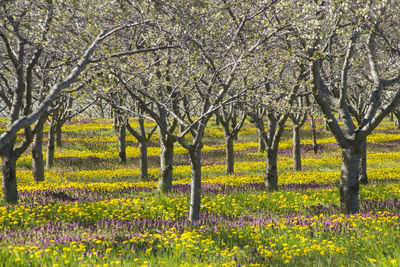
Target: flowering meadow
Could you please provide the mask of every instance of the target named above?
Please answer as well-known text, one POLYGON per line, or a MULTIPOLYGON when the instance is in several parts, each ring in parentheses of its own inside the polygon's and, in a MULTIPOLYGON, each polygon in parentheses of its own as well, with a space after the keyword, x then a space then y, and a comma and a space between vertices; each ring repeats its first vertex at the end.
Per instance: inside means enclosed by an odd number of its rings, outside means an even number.
MULTIPOLYGON (((360 187, 360 213, 353 215, 342 215, 339 210, 340 152, 331 135, 323 129, 322 122, 317 123, 319 152, 314 154, 311 144, 311 128, 306 125, 302 129, 302 157, 303 171, 297 172, 292 171, 290 122, 280 145, 278 168, 280 189, 275 192, 264 191, 265 154, 257 152, 257 132, 250 122, 246 122, 235 144, 235 175, 225 176, 223 131, 211 121, 206 133, 202 162, 203 166, 201 220, 194 222, 188 221, 190 185, 190 164, 185 148, 175 145, 173 193, 163 195, 156 192, 160 150, 157 135, 152 138, 148 153, 152 180, 143 182, 139 180, 139 148, 135 139, 128 135, 127 164, 119 164, 116 139, 111 120, 75 119, 63 126, 63 146, 56 149, 55 168, 46 171, 46 182, 36 183, 32 179, 30 150, 17 161, 19 204, 11 206, 0 202, 0 266, 292 266, 400 266, 400 134, 393 122, 385 121, 368 139, 368 184, 360 187)), ((146 127, 152 127, 153 123, 147 122, 146 127)))

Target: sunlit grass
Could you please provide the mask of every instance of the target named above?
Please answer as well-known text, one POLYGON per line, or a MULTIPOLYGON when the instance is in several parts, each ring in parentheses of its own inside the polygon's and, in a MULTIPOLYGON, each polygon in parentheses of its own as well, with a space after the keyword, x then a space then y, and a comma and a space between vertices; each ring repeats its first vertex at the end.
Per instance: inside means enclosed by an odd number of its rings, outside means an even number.
MULTIPOLYGON (((320 266, 398 266, 400 254, 399 240, 400 189, 399 144, 400 135, 395 132, 393 122, 386 122, 368 139, 369 147, 380 147, 368 154, 368 176, 371 183, 360 188, 360 214, 349 216, 340 214, 339 205, 340 152, 327 132, 322 132, 323 124, 316 125, 320 131, 318 143, 323 145, 323 150, 314 155, 312 149, 304 150, 302 162, 305 171, 295 172, 292 168, 290 131, 285 135, 280 146, 278 169, 280 190, 275 192, 264 191, 265 154, 257 152, 257 131, 247 122, 235 145, 236 158, 235 175, 225 175, 223 133, 212 121, 206 133, 206 142, 203 151, 203 176, 202 219, 195 223, 188 222, 190 179, 190 168, 185 149, 176 144, 175 155, 174 178, 172 194, 162 195, 156 191, 159 172, 158 159, 160 151, 156 135, 149 149, 150 163, 149 173, 153 178, 149 181, 140 181, 138 164, 139 150, 134 139, 128 136, 128 165, 119 165, 117 159, 116 139, 111 120, 89 120, 81 119, 64 127, 63 146, 56 149, 56 167, 46 171, 46 182, 35 183, 32 177, 29 153, 19 159, 17 176, 20 200, 18 205, 7 206, 2 199, 0 203, 0 257, 3 266, 142 266, 237 266, 274 266, 291 265, 320 266)), ((306 125, 303 130, 302 147, 311 145, 310 127, 306 125)), ((147 122, 145 127, 153 127, 153 122, 147 122)))

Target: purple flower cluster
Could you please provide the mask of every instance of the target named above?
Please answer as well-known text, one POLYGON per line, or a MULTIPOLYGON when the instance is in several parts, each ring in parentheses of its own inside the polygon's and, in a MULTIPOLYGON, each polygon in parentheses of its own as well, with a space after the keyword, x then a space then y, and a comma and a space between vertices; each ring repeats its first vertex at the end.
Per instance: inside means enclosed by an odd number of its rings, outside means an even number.
POLYGON ((21 202, 27 205, 31 205, 35 202, 41 205, 54 202, 58 202, 63 203, 79 201, 80 202, 91 202, 105 200, 119 197, 128 196, 132 196, 136 193, 141 192, 150 192, 156 190, 153 188, 132 186, 118 190, 111 191, 103 190, 91 190, 83 188, 67 188, 52 190, 45 190, 23 191, 19 193, 19 197, 21 202))

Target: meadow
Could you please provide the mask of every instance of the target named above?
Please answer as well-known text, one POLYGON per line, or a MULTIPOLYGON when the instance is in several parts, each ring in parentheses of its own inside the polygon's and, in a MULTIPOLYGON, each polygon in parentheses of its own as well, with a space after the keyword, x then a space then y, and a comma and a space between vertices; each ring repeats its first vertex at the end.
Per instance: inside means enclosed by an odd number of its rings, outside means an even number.
MULTIPOLYGON (((194 222, 188 221, 190 182, 190 164, 186 151, 178 145, 175 146, 173 193, 163 195, 156 192, 160 150, 158 138, 154 135, 149 148, 150 175, 153 179, 144 182, 139 180, 139 148, 135 139, 128 135, 127 164, 119 164, 116 137, 111 120, 75 119, 63 126, 63 146, 56 149, 55 167, 46 171, 46 182, 36 183, 32 179, 30 151, 18 160, 17 180, 20 200, 18 205, 9 206, 0 200, 0 266, 292 266, 400 266, 400 133, 392 121, 384 121, 368 139, 368 172, 369 184, 360 187, 360 213, 353 215, 342 215, 339 210, 340 152, 331 135, 324 130, 321 120, 317 123, 319 152, 315 155, 311 146, 311 128, 306 124, 302 129, 302 157, 303 171, 297 172, 292 171, 291 146, 291 126, 288 122, 280 147, 278 167, 280 189, 275 192, 264 191, 263 174, 265 170, 265 154, 257 152, 257 133, 252 124, 246 122, 235 144, 235 175, 225 175, 223 131, 211 121, 207 130, 203 152, 203 174, 201 220, 194 222)), ((148 121, 147 127, 154 125, 148 121)))

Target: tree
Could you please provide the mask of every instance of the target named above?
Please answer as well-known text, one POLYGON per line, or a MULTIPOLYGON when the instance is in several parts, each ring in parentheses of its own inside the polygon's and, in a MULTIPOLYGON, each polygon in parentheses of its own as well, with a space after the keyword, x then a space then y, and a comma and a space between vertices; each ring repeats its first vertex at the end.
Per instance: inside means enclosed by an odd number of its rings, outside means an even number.
MULTIPOLYGON (((32 1, 28 4, 24 1, 4 2, 0 11, 1 24, 0 28, 1 50, 1 57, 7 67, 8 72, 6 77, 12 97, 10 111, 8 116, 9 122, 6 130, 0 137, 0 156, 2 160, 3 195, 7 203, 16 203, 18 199, 16 172, 16 160, 29 146, 37 129, 37 123, 33 130, 30 126, 39 119, 53 102, 59 92, 74 82, 84 70, 88 64, 95 62, 91 58, 99 44, 112 35, 120 31, 143 24, 143 22, 138 22, 105 30, 107 26, 98 24, 102 32, 95 37, 82 38, 83 33, 72 35, 71 30, 63 32, 76 37, 74 45, 80 45, 79 49, 72 45, 65 49, 79 56, 68 62, 71 67, 67 68, 61 80, 53 84, 47 96, 34 108, 33 103, 32 92, 35 87, 33 80, 33 71, 38 64, 46 50, 51 50, 60 39, 58 30, 63 27, 50 27, 55 21, 61 22, 67 17, 62 17, 59 3, 55 4, 49 1, 32 1), (23 128, 25 139, 20 145, 16 147, 16 133, 23 128), (38 22, 33 24, 25 23, 33 20, 38 22), (81 42, 85 38, 88 43, 81 42), (82 53, 82 47, 86 49, 82 53)), ((76 19, 72 18, 66 25, 74 24, 76 19)), ((77 32, 83 29, 75 29, 72 31, 77 32)), ((82 21, 76 25, 83 25, 82 21)), ((79 17, 75 11, 75 17, 79 17)), ((93 31, 85 31, 88 33, 93 31)))
POLYGON ((83 112, 93 104, 93 102, 78 104, 76 102, 74 107, 74 102, 80 97, 84 98, 87 93, 78 91, 84 87, 81 85, 76 88, 72 88, 72 90, 66 90, 58 95, 51 106, 50 110, 47 111, 47 114, 51 117, 49 126, 48 135, 46 157, 46 168, 50 168, 54 166, 55 149, 56 145, 58 147, 62 146, 62 142, 61 138, 62 134, 62 127, 66 122, 79 114, 83 112))
POLYGON ((108 94, 107 102, 110 104, 114 121, 114 129, 117 135, 117 141, 118 155, 119 163, 123 164, 127 164, 126 147, 126 132, 128 120, 129 116, 123 107, 124 107, 126 96, 126 94, 124 94, 118 90, 114 91, 107 92, 107 96, 108 94))
MULTIPOLYGON (((157 54, 155 57, 150 54, 147 58, 142 59, 142 65, 147 63, 150 66, 142 67, 148 71, 144 73, 141 67, 131 66, 131 71, 123 71, 116 67, 116 70, 112 70, 113 75, 116 77, 125 90, 136 104, 142 117, 144 111, 156 122, 158 131, 161 149, 160 156, 160 173, 158 185, 158 191, 162 193, 168 193, 172 190, 173 170, 174 143, 177 142, 174 133, 178 125, 178 120, 170 114, 170 110, 179 113, 179 99, 173 88, 170 84, 169 68, 171 61, 168 55, 171 52, 167 52, 166 59, 162 63, 157 54), (153 90, 147 87, 145 87, 154 82, 153 90), (126 78, 122 76, 123 72, 124 76, 131 75, 126 78), (139 71, 140 75, 135 72, 139 71), (153 78, 152 82, 149 77, 153 78), (141 85, 145 88, 140 88, 141 85)), ((150 135, 146 139, 139 138, 143 143, 142 147, 144 153, 150 135)), ((145 167, 146 161, 143 160, 141 166, 145 167)), ((146 133, 141 132, 141 136, 146 133)), ((131 130, 134 128, 128 126, 131 130)), ((131 133, 135 135, 133 130, 131 133)))
MULTIPOLYGON (((161 86, 156 85, 151 89, 136 88, 127 82, 130 78, 120 79, 132 97, 136 99, 159 126, 159 131, 166 134, 173 141, 177 140, 188 152, 191 163, 191 195, 189 217, 191 221, 198 220, 200 216, 201 186, 201 153, 204 131, 208 121, 219 107, 234 100, 249 88, 239 90, 234 84, 235 76, 241 65, 256 47, 265 40, 265 36, 245 37, 245 33, 251 35, 257 31, 247 23, 263 13, 276 2, 275 1, 266 5, 255 3, 251 5, 234 5, 230 3, 199 3, 195 6, 190 6, 184 1, 176 1, 173 6, 167 4, 162 6, 157 5, 156 10, 168 17, 170 24, 165 26, 172 40, 178 40, 181 48, 174 51, 171 56, 164 57, 168 67, 165 73, 165 85, 161 86), (174 125, 181 124, 180 133, 175 133, 167 128, 174 125), (166 124, 161 115, 165 117, 170 116, 174 119, 172 124, 166 124), (149 101, 156 107, 152 110, 145 107, 149 101), (210 34, 204 35, 204 31, 210 34), (209 11, 213 9, 216 13, 209 11)), ((265 28, 261 22, 256 26, 262 26, 259 30, 265 28)))
POLYGON ((240 101, 234 103, 222 106, 216 112, 216 116, 218 120, 222 126, 224 134, 225 139, 226 153, 226 174, 234 174, 234 140, 240 130, 241 129, 246 118, 246 114, 245 110, 241 106, 240 101), (237 117, 239 117, 239 121, 237 121, 237 117))
POLYGON ((396 110, 394 110, 393 114, 394 114, 396 119, 395 122, 397 128, 400 129, 400 112, 397 108, 396 110))
POLYGON ((344 213, 355 213, 359 211, 359 201, 358 197, 359 187, 360 161, 366 138, 380 123, 383 119, 400 104, 400 90, 396 89, 391 99, 385 97, 386 92, 393 90, 393 86, 400 82, 400 73, 396 65, 386 69, 383 63, 389 58, 398 57, 399 53, 394 48, 398 43, 391 18, 399 12, 398 6, 390 1, 375 3, 370 3, 366 6, 356 4, 351 1, 340 3, 325 1, 323 5, 316 4, 311 10, 318 12, 306 14, 318 25, 314 30, 314 37, 309 40, 302 39, 301 43, 306 44, 309 59, 313 94, 316 101, 325 117, 330 129, 342 151, 342 169, 340 187, 340 194, 341 208, 344 213), (366 88, 369 96, 366 102, 367 108, 365 113, 361 119, 361 124, 356 127, 351 116, 351 106, 348 99, 350 90, 353 80, 358 80, 362 77, 369 84, 366 88), (335 57, 336 71, 328 72, 329 67, 328 60, 335 57), (366 65, 369 72, 366 76, 361 74, 366 65), (334 36, 341 36, 342 40, 335 40, 334 36), (337 111, 341 125, 335 115, 335 110, 337 111), (336 87, 330 86, 336 82, 336 87), (340 52, 344 50, 344 55, 340 52))
POLYGON ((255 124, 256 125, 257 124, 256 128, 258 136, 258 147, 257 149, 258 153, 264 153, 266 148, 266 145, 263 137, 263 133, 265 133, 265 127, 264 118, 268 109, 265 106, 258 104, 256 100, 252 100, 248 103, 253 104, 257 104, 252 107, 251 116, 251 120, 249 121, 255 124))
POLYGON ((308 115, 310 119, 310 123, 312 134, 312 139, 314 155, 318 153, 318 147, 319 147, 317 143, 316 128, 315 117, 318 116, 319 116, 318 110, 316 110, 315 104, 311 102, 310 99, 309 95, 307 95, 306 98, 306 105, 308 108, 308 115))
POLYGON ((302 97, 301 96, 298 100, 297 112, 290 113, 289 116, 292 121, 293 124, 292 128, 293 158, 293 169, 296 171, 301 171, 302 169, 301 161, 300 140, 300 129, 304 124, 306 122, 307 116, 307 111, 305 110, 301 110, 302 108, 304 109, 305 104, 302 97))
POLYGON ((263 140, 266 145, 266 162, 265 185, 268 190, 278 190, 278 177, 277 160, 279 143, 284 130, 285 123, 288 118, 290 113, 290 109, 293 104, 297 94, 304 81, 306 72, 301 67, 299 71, 295 72, 294 84, 290 88, 282 89, 279 85, 276 91, 280 93, 274 96, 272 93, 272 86, 270 82, 266 82, 264 90, 257 95, 259 105, 255 105, 256 102, 251 101, 251 108, 248 113, 257 129, 262 135, 263 140), (267 119, 268 130, 265 132, 263 117, 259 117, 255 111, 261 110, 259 106, 265 106, 267 119), (263 99, 270 103, 269 104, 263 103, 263 99))
POLYGON ((139 143, 140 151, 140 176, 142 181, 146 181, 149 180, 148 167, 148 159, 147 152, 149 143, 154 133, 157 128, 157 126, 153 127, 147 134, 145 127, 145 123, 144 112, 142 109, 138 108, 138 125, 139 131, 135 130, 128 121, 127 124, 127 128, 130 133, 136 138, 139 143))

